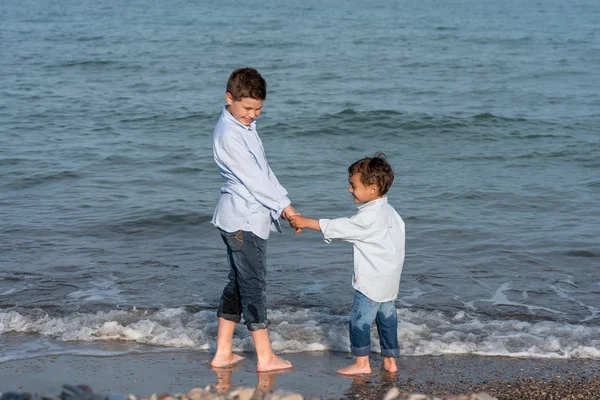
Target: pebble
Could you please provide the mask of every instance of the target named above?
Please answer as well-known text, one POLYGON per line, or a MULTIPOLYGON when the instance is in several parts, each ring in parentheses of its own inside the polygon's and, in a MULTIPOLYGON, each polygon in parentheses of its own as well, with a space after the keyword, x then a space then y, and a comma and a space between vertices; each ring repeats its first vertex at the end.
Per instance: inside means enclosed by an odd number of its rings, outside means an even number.
MULTIPOLYGON (((252 388, 235 388, 227 393, 215 393, 208 385, 205 389, 199 388, 193 388, 186 393, 179 393, 172 395, 168 393, 154 394, 147 397, 138 397, 132 394, 125 395, 117 393, 112 393, 108 395, 95 394, 89 385, 72 385, 64 384, 59 396, 41 396, 37 394, 10 392, 0 393, 0 400, 306 400, 299 394, 279 389, 272 392, 265 392, 252 388)), ((422 394, 406 393, 392 387, 381 400, 498 400, 484 392, 470 395, 436 397, 422 394)))

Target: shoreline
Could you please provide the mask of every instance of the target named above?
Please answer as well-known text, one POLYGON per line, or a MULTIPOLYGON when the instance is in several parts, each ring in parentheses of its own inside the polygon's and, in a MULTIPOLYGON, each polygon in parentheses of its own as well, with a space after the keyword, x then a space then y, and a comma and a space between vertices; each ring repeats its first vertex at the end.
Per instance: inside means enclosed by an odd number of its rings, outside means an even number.
POLYGON ((165 393, 186 393, 194 387, 224 390, 237 387, 252 387, 267 391, 279 389, 300 394, 305 398, 333 399, 360 398, 375 399, 382 398, 389 389, 395 387, 403 392, 442 396, 484 392, 502 399, 539 399, 556 397, 535 397, 535 389, 542 393, 553 393, 568 398, 594 399, 600 397, 600 360, 588 359, 528 359, 504 357, 488 357, 467 355, 421 356, 399 357, 397 374, 390 374, 381 368, 382 358, 378 355, 371 355, 372 374, 350 377, 338 375, 335 370, 353 362, 351 354, 328 352, 294 353, 281 355, 295 364, 292 371, 277 373, 257 373, 254 353, 243 353, 247 358, 233 369, 211 369, 209 365, 212 354, 200 351, 184 350, 108 356, 85 356, 61 355, 9 361, 0 364, 0 392, 23 392, 58 395, 63 384, 78 385, 89 385, 95 393, 110 394, 132 394, 141 397, 165 393))

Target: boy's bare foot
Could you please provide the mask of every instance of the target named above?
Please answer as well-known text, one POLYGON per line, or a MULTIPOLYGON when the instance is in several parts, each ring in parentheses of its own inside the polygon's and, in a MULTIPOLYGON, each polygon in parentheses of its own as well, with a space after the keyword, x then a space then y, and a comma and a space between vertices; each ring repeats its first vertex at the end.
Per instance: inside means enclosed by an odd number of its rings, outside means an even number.
POLYGON ((216 354, 210 364, 212 367, 221 368, 228 367, 233 365, 245 359, 245 357, 232 353, 227 354, 219 355, 216 354))
POLYGON ((396 359, 393 357, 384 357, 384 369, 388 372, 394 373, 398 371, 398 369, 396 363, 396 359))
POLYGON ((268 360, 259 360, 257 364, 257 372, 265 372, 290 369, 292 368, 292 363, 284 359, 273 354, 273 356, 268 360))
POLYGON ((369 374, 371 373, 371 369, 369 364, 364 365, 363 363, 355 363, 351 365, 340 369, 336 371, 338 373, 344 375, 369 374))

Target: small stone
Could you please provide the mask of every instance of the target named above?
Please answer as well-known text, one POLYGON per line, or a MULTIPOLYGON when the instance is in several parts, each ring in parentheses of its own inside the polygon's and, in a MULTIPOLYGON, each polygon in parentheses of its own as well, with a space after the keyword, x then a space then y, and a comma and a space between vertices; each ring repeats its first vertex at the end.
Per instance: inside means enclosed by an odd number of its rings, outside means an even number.
POLYGON ((91 393, 93 392, 92 388, 88 385, 80 384, 81 385, 77 385, 76 387, 82 390, 87 393, 91 393))
POLYGON ((481 392, 476 394, 475 400, 497 400, 497 398, 493 397, 488 394, 484 392, 481 392))
POLYGON ((231 392, 228 398, 230 399, 243 400, 248 400, 252 399, 253 395, 254 395, 255 389, 251 388, 240 388, 231 392))
POLYGON ((5 392, 0 398, 0 400, 23 400, 23 397, 19 394, 15 392, 5 392))
POLYGON ((303 400, 303 398, 301 395, 297 394, 290 394, 283 397, 282 396, 281 400, 303 400))
POLYGON ((60 396, 61 400, 91 400, 93 396, 90 388, 89 392, 82 388, 78 386, 74 386, 66 384, 62 386, 62 390, 60 396))
POLYGON ((115 393, 111 393, 105 397, 104 400, 127 400, 127 398, 122 394, 115 393))
POLYGON ((208 392, 200 388, 193 388, 187 393, 187 397, 191 400, 200 400, 204 398, 204 395, 208 392))
POLYGON ((396 399, 399 397, 400 393, 399 389, 394 387, 389 390, 388 391, 385 395, 383 399, 384 400, 391 400, 396 399))

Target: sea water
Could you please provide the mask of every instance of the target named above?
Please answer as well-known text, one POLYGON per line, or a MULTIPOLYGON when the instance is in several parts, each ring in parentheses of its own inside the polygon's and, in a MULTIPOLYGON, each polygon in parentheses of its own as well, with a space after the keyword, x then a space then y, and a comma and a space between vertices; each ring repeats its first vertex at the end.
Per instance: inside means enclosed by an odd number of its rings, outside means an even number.
MULTIPOLYGON (((295 208, 310 218, 333 218, 352 215, 356 210, 347 189, 347 166, 359 158, 384 150, 397 175, 388 199, 406 221, 406 258, 397 301, 401 355, 464 354, 600 359, 600 14, 600 4, 596 0, 479 2, 470 0, 405 2, 388 0, 365 2, 335 0, 292 2, 269 0, 244 2, 144 1, 4 0, 0 10, 0 361, 52 354, 107 354, 179 348, 214 351, 217 323, 216 310, 228 270, 223 242, 210 222, 222 183, 212 157, 211 134, 222 110, 226 81, 233 68, 255 66, 268 81, 268 98, 257 124, 271 167, 287 190, 295 208)), ((341 242, 326 244, 319 233, 308 230, 296 237, 290 228, 269 238, 267 298, 274 350, 278 352, 349 351, 347 321, 353 295, 351 245, 341 242)), ((250 333, 241 325, 233 345, 237 351, 252 351, 250 333)), ((373 331, 373 350, 378 352, 377 334, 373 331)))

